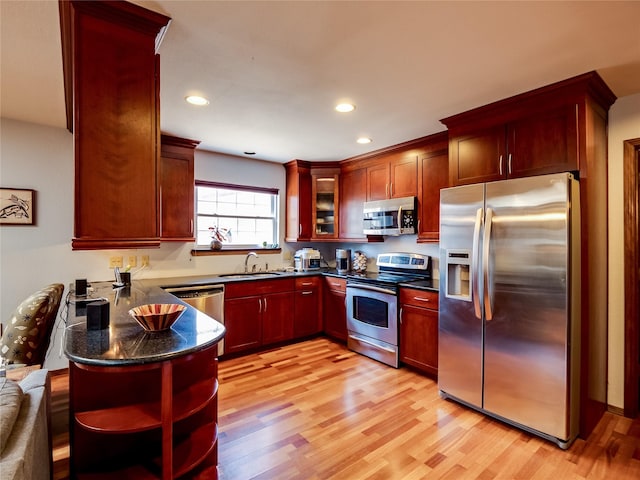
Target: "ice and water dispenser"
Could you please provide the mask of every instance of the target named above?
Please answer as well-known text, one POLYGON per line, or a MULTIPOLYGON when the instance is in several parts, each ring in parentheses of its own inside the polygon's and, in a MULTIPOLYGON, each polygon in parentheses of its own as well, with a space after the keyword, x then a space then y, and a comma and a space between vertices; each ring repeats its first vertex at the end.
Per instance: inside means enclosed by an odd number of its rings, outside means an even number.
POLYGON ((471 301, 471 252, 470 250, 458 249, 446 250, 446 263, 445 267, 446 277, 446 288, 445 293, 446 297, 460 300, 471 301))

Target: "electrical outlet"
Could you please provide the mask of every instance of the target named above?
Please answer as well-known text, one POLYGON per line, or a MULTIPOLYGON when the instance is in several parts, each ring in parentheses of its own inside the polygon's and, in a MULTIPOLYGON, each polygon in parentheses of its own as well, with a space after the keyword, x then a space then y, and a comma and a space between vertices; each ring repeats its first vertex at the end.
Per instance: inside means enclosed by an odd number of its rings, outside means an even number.
POLYGON ((127 265, 132 268, 136 267, 137 265, 137 256, 133 255, 128 257, 128 261, 127 265))
POLYGON ((117 267, 122 268, 123 266, 123 257, 121 256, 111 256, 110 259, 109 264, 109 268, 113 268, 117 267))
POLYGON ((141 255, 141 265, 142 267, 146 267, 149 266, 149 256, 147 255, 141 255))

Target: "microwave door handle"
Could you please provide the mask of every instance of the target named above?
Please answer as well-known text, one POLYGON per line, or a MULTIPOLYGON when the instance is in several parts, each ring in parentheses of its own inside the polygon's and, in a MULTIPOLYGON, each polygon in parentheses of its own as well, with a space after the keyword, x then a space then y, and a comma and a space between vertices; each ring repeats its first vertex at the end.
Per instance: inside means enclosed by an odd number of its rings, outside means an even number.
POLYGON ((397 226, 399 232, 402 232, 402 213, 403 209, 401 205, 398 209, 397 226))

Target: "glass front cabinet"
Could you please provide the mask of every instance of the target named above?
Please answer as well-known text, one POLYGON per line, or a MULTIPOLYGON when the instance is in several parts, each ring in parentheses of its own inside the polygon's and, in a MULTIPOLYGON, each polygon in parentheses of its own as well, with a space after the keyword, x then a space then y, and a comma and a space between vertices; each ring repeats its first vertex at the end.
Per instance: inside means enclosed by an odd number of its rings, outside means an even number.
POLYGON ((319 169, 312 169, 311 173, 312 181, 312 238, 317 239, 334 239, 338 238, 338 212, 339 172, 339 168, 321 168, 319 169))

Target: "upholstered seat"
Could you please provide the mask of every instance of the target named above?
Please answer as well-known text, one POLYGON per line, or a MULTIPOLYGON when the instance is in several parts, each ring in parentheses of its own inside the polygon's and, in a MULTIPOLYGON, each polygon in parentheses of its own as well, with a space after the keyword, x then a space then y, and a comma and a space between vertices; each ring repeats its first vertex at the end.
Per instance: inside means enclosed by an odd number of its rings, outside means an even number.
POLYGON ((0 354, 6 363, 24 364, 28 365, 43 364, 50 341, 51 334, 54 326, 64 290, 64 284, 52 284, 34 293, 22 302, 13 313, 9 321, 5 323, 0 344, 0 354))

